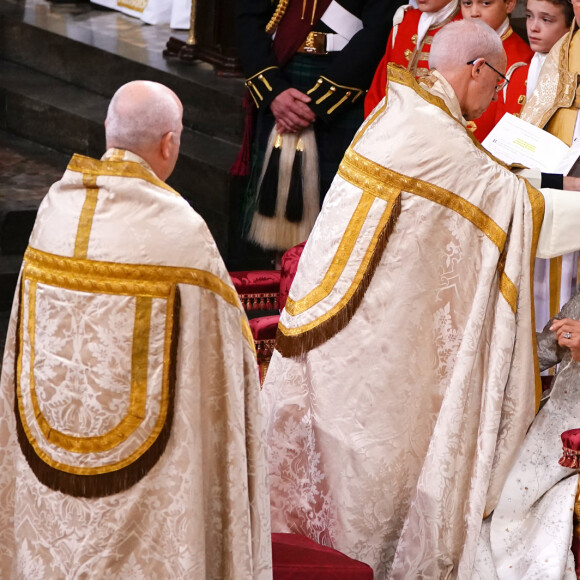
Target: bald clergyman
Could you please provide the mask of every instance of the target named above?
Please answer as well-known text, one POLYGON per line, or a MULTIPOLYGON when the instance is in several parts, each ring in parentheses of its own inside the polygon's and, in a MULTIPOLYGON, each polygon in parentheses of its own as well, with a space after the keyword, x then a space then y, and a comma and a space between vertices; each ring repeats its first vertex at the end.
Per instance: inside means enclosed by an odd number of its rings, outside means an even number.
POLYGON ((568 225, 580 221, 580 205, 574 193, 539 191, 489 156, 466 129, 466 122, 481 115, 504 82, 506 59, 499 37, 487 25, 472 20, 449 24, 436 35, 430 54, 431 74, 419 83, 401 67, 389 66, 386 95, 359 131, 344 158, 301 259, 280 323, 277 345, 263 390, 268 405, 272 526, 274 532, 290 531, 307 535, 372 565, 376 578, 470 578, 482 518, 493 510, 510 466, 534 414, 536 402, 536 370, 531 270, 536 254, 546 257, 580 247, 580 230, 568 225))
POLYGON ((34 579, 271 579, 271 555, 266 462, 256 363, 247 320, 206 224, 180 195, 164 183, 178 159, 183 107, 174 93, 157 83, 135 81, 120 88, 110 103, 106 123, 107 152, 100 161, 75 154, 63 176, 43 199, 24 259, 7 338, 0 392, 0 577, 34 579))

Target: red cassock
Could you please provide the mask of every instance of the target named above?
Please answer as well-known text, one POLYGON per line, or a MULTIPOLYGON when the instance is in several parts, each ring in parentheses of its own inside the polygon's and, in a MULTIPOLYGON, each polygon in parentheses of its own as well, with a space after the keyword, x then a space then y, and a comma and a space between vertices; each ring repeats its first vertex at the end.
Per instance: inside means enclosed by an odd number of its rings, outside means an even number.
POLYGON ((418 77, 426 74, 429 68, 428 60, 431 44, 434 36, 444 25, 452 21, 461 19, 461 13, 459 7, 450 17, 440 24, 429 29, 421 43, 417 45, 417 33, 419 22, 422 12, 417 9, 408 9, 405 13, 402 21, 398 27, 394 45, 392 40, 393 30, 390 34, 385 54, 378 67, 365 100, 365 118, 371 112, 384 96, 387 79, 387 63, 392 62, 404 66, 418 77))
POLYGON ((512 65, 512 69, 509 77, 510 81, 504 92, 504 97, 503 108, 499 110, 500 114, 497 117, 498 122, 505 112, 510 113, 518 116, 526 102, 527 80, 530 65, 529 62, 524 64, 520 63, 515 63, 519 66, 512 65))
POLYGON ((512 30, 511 25, 502 37, 503 45, 507 58, 506 76, 510 81, 506 90, 499 93, 497 102, 492 102, 480 118, 468 123, 468 128, 473 131, 476 138, 481 142, 506 112, 519 114, 524 100, 518 107, 517 103, 522 93, 525 100, 525 83, 528 67, 534 53, 527 43, 512 30), (522 74, 525 74, 524 79, 522 84, 522 74), (506 101, 504 101, 504 91, 506 95, 506 101), (525 73, 519 69, 525 68, 525 73), (523 92, 519 87, 523 86, 523 92))

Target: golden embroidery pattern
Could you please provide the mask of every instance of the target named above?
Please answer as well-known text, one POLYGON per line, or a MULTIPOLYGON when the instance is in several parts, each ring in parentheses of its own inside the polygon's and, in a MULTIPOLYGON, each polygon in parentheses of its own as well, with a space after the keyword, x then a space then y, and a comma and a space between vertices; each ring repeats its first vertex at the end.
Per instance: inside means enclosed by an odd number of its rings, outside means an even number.
POLYGON ((178 193, 145 167, 139 163, 134 161, 118 161, 111 159, 102 161, 75 154, 67 166, 67 170, 83 173, 84 175, 97 177, 100 176, 106 176, 127 177, 141 179, 174 194, 180 197, 178 193))

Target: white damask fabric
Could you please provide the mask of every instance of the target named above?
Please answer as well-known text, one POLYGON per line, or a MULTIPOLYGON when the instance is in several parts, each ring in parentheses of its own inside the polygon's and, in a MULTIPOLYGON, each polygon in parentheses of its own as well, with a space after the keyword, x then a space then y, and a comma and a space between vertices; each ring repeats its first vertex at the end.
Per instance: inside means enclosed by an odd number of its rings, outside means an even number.
POLYGON ((41 205, 21 272, 21 294, 15 298, 3 363, 0 398, 0 578, 32 580, 98 578, 147 580, 170 579, 271 579, 271 549, 266 455, 256 362, 247 321, 219 253, 205 223, 179 195, 157 179, 143 160, 127 151, 111 149, 100 161, 74 156, 61 181, 53 186, 41 205), (124 476, 161 441, 169 417, 170 430, 159 457, 129 485, 124 476), (80 480, 97 495, 57 490, 80 480), (122 488, 112 494, 99 489, 102 474, 111 474, 111 485, 122 488))
POLYGON ((489 157, 466 132, 458 102, 449 84, 437 73, 428 79, 429 91, 399 68, 390 66, 388 92, 354 140, 326 198, 322 211, 307 243, 280 324, 279 351, 274 353, 263 390, 269 415, 270 475, 273 531, 299 532, 373 566, 376 579, 463 578, 470 577, 484 512, 492 510, 536 408, 530 268, 544 206, 540 194, 489 157), (368 252, 387 215, 400 201, 400 213, 369 282, 367 265, 376 257, 368 252), (345 300, 358 285, 369 283, 357 309, 345 300), (280 352, 281 345, 297 345, 292 357, 280 352), (329 331, 325 339, 315 334, 324 324, 329 331), (332 322, 348 320, 334 333, 332 322))
MULTIPOLYGON (((537 415, 526 437, 515 464, 509 475, 494 514, 486 521, 486 533, 481 536, 473 579, 492 580, 496 578, 503 580, 572 580, 576 578, 574 558, 570 548, 573 529, 573 509, 578 486, 578 470, 559 466, 558 461, 562 454, 561 435, 564 431, 580 427, 580 365, 572 359, 569 349, 558 346, 554 333, 549 330, 551 320, 538 338, 538 353, 541 370, 560 364, 550 398, 537 415)), ((556 317, 580 320, 580 295, 576 294, 556 317)))
POLYGON ((172 29, 184 29, 188 30, 190 28, 191 8, 191 0, 90 0, 94 3, 123 13, 138 18, 147 24, 156 25, 165 25, 169 24, 172 29))

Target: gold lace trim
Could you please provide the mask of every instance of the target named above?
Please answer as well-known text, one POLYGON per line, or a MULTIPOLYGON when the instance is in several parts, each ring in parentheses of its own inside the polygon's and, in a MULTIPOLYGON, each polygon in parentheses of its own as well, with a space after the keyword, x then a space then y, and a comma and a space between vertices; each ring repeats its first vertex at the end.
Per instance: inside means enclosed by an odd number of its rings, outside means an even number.
POLYGON ((289 0, 280 0, 273 15, 267 24, 265 28, 266 33, 270 34, 270 35, 274 33, 278 27, 281 21, 287 10, 289 4, 289 0))

